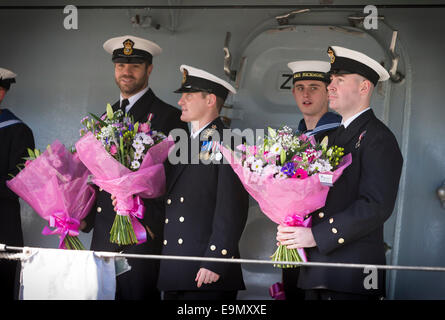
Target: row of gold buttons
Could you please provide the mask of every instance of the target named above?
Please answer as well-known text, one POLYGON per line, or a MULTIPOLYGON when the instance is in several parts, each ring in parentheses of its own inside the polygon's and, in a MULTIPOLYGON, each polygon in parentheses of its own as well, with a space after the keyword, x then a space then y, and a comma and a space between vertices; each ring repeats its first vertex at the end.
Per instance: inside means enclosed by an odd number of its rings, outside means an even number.
MULTIPOLYGON (((167 203, 169 206, 172 202, 172 200, 171 199, 167 199, 167 203)), ((184 197, 180 197, 180 202, 183 203, 184 201, 184 197)))
MULTIPOLYGON (((228 253, 226 249, 222 249, 224 250, 221 250, 221 254, 224 255, 226 255, 228 253)), ((210 248, 211 251, 215 251, 216 250, 216 246, 215 245, 211 245, 210 248)))
MULTIPOLYGON (((332 233, 337 234, 338 232, 339 231, 335 228, 333 228, 331 229, 332 233)), ((344 243, 344 239, 343 238, 339 238, 338 241, 339 244, 343 244, 344 243)), ((322 212, 321 211, 318 215, 321 220, 324 216, 324 213, 322 212)), ((330 218, 329 221, 330 224, 333 224, 334 220, 334 218, 330 218)))
MULTIPOLYGON (((178 244, 181 244, 179 245, 183 244, 183 240, 184 239, 180 238, 177 240, 178 244)), ((167 245, 167 240, 164 240, 163 243, 165 245, 167 245)))
MULTIPOLYGON (((180 217, 179 218, 178 220, 182 223, 183 221, 184 223, 185 218, 182 216, 180 217)), ((169 219, 167 217, 165 220, 165 224, 169 223, 169 219)))

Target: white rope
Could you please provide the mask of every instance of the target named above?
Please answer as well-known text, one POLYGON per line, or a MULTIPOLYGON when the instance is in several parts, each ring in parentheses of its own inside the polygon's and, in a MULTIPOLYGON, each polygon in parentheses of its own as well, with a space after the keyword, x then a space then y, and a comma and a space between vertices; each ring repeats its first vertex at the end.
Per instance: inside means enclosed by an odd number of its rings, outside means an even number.
POLYGON ((0 255, 0 259, 13 260, 21 260, 26 256, 22 253, 13 253, 1 252, 0 255))
MULTIPOLYGON (((153 255, 148 255, 108 252, 94 251, 96 256, 104 258, 116 258, 145 259, 171 260, 194 261, 201 261, 227 263, 256 264, 287 265, 311 267, 322 267, 345 268, 375 269, 396 270, 422 271, 437 272, 445 272, 445 267, 417 266, 380 265, 366 264, 342 263, 310 262, 300 262, 278 261, 265 260, 247 259, 223 258, 214 258, 190 256, 153 255)), ((21 253, 15 254, 7 253, 8 257, 3 257, 4 253, 0 253, 0 258, 13 259, 21 259, 26 257, 27 255, 21 253)), ((33 248, 14 247, 6 246, 6 250, 21 251, 28 249, 39 250, 61 250, 59 249, 33 248)))

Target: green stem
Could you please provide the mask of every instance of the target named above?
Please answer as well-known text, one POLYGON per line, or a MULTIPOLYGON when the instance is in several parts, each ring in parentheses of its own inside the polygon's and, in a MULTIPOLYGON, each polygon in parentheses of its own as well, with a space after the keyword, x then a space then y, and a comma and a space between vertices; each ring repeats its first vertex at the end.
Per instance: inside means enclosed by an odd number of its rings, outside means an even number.
MULTIPOLYGON (((271 257, 272 261, 282 261, 297 262, 301 262, 302 260, 298 253, 297 249, 289 249, 284 245, 279 245, 275 252, 271 257)), ((283 264, 274 264, 274 267, 285 268, 294 268, 298 267, 297 265, 283 264)))
POLYGON ((67 249, 70 250, 86 250, 86 249, 78 238, 77 236, 66 236, 64 240, 64 243, 67 249))
POLYGON ((116 214, 114 222, 110 232, 110 242, 121 245, 129 245, 136 244, 137 240, 131 221, 129 217, 116 214))

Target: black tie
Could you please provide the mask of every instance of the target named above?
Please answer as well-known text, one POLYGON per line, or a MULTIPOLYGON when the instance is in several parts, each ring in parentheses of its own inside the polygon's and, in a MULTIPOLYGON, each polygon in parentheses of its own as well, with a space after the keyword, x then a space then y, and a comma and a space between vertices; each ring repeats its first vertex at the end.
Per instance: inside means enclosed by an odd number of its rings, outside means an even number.
POLYGON ((124 114, 126 113, 126 106, 129 105, 129 101, 128 99, 124 99, 121 101, 121 105, 120 107, 124 114))
POLYGON ((333 144, 335 145, 342 146, 344 138, 346 131, 344 125, 340 125, 337 129, 334 134, 335 134, 333 144))

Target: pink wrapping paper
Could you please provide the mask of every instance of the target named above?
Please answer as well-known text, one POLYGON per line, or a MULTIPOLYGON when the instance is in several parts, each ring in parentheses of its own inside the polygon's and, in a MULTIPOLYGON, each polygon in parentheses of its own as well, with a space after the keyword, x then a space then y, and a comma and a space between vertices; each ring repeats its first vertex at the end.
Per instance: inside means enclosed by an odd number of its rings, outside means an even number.
POLYGON ((90 131, 76 143, 76 149, 80 159, 84 163, 94 176, 93 181, 95 184, 109 193, 115 195, 117 200, 116 208, 119 215, 127 215, 133 210, 134 206, 133 194, 145 198, 155 198, 161 196, 165 191, 165 173, 163 163, 166 159, 170 150, 174 144, 173 139, 169 136, 168 138, 149 149, 141 164, 140 168, 136 171, 132 171, 124 166, 109 154, 102 145, 90 131))
MULTIPOLYGON (((41 217, 49 222, 57 218, 66 221, 74 221, 75 226, 88 214, 94 204, 95 196, 95 192, 93 188, 87 184, 89 172, 76 155, 72 155, 57 139, 51 146, 36 159, 29 162, 27 166, 14 178, 7 182, 7 186, 32 207, 41 217)), ((58 224, 57 231, 54 233, 61 235, 61 244, 66 235, 74 235, 78 234, 78 229, 65 225, 58 224), (66 232, 68 228, 71 232, 66 232)), ((59 247, 63 247, 62 243, 59 247)))
MULTIPOLYGON (((235 157, 232 152, 221 146, 221 151, 225 157, 229 162, 247 191, 258 203, 263 213, 277 224, 286 225, 285 220, 287 216, 296 214, 302 217, 324 206, 329 189, 329 186, 321 185, 318 175, 313 175, 304 179, 276 179, 271 175, 267 177, 261 177, 257 174, 242 166, 241 160, 235 157)), ((343 157, 342 161, 338 167, 333 173, 333 184, 340 177, 346 167, 351 163, 352 159, 350 154, 343 157)))

